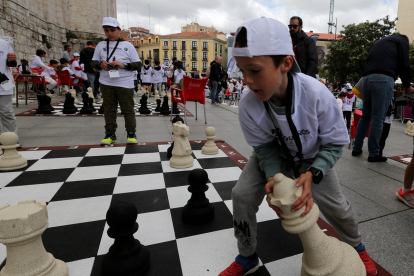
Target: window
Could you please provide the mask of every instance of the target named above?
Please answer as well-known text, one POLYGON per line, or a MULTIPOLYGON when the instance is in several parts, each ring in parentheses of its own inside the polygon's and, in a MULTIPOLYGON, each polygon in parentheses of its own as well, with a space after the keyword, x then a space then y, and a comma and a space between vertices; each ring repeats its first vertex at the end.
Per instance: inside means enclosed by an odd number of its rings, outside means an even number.
POLYGON ((206 71, 208 67, 208 63, 207 62, 203 62, 203 71, 206 71))
POLYGON ((186 58, 186 52, 184 51, 182 51, 182 60, 185 60, 186 58))
POLYGON ((181 49, 184 50, 186 49, 186 41, 182 41, 182 44, 181 49))
POLYGON ((203 60, 208 60, 208 52, 203 52, 203 60))
POLYGON ((177 41, 173 41, 173 49, 176 49, 177 47, 177 41))
POLYGON ((149 50, 148 54, 148 58, 151 58, 151 50, 149 50))
POLYGON ((197 62, 192 62, 192 68, 193 72, 195 70, 197 70, 197 62))
POLYGON ((208 42, 203 42, 203 50, 207 50, 208 48, 208 42))
POLYGON ((151 39, 149 39, 149 44, 151 44, 151 39))
POLYGON ((192 60, 197 60, 197 52, 192 52, 192 60))
POLYGON ((184 72, 186 69, 186 62, 182 62, 184 72))
POLYGON ((220 53, 222 53, 222 49, 223 45, 221 43, 220 45, 220 53))
POLYGON ((173 52, 173 59, 175 57, 176 59, 177 55, 177 51, 173 51, 172 54, 173 52))
POLYGON ((168 46, 168 41, 164 41, 164 46, 168 46))
POLYGON ((158 43, 158 38, 156 38, 156 43, 158 43))
POLYGON ((168 51, 164 51, 164 59, 168 59, 168 51))
POLYGON ((217 42, 216 44, 215 42, 215 50, 217 53, 218 46, 217 42))
POLYGON ((141 59, 145 59, 144 56, 144 51, 141 51, 141 59))
POLYGON ((197 41, 192 41, 192 49, 197 49, 197 41))
POLYGON ((144 44, 144 40, 141 40, 141 44, 144 44))

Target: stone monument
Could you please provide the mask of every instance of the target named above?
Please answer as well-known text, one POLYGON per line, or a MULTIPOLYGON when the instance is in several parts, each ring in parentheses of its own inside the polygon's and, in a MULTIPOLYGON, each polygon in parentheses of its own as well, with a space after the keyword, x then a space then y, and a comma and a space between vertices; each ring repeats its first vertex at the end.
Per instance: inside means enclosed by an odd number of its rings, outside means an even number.
POLYGON ((304 249, 302 260, 301 276, 315 275, 324 276, 366 276, 366 269, 356 250, 349 245, 325 234, 316 223, 319 217, 319 208, 315 203, 307 215, 301 216, 307 207, 305 206, 294 212, 290 208, 302 194, 304 186, 296 187, 296 180, 291 179, 280 173, 274 176, 275 183, 273 190, 273 194, 269 194, 271 203, 281 209, 283 218, 282 223, 283 228, 288 232, 294 234, 298 234, 302 242, 304 249))
POLYGON ((18 136, 13 132, 5 132, 0 135, 0 150, 4 148, 4 152, 0 159, 0 171, 5 171, 16 170, 27 166, 27 160, 23 157, 20 154, 17 150, 19 146, 18 141, 18 136))
POLYGON ((23 201, 14 206, 6 205, 0 207, 0 243, 5 244, 7 251, 7 260, 6 264, 0 273, 1 276, 12 276, 16 275, 33 276, 68 276, 68 266, 62 261, 54 258, 54 256, 46 251, 42 242, 41 236, 48 226, 48 216, 46 204, 43 202, 36 202, 34 199, 29 201, 23 201))
POLYGON ((174 143, 174 147, 172 151, 172 156, 170 160, 170 166, 174 168, 178 168, 180 169, 185 168, 192 167, 194 163, 194 160, 192 156, 192 150, 188 139, 189 133, 189 127, 184 124, 180 121, 175 122, 173 125, 174 143))

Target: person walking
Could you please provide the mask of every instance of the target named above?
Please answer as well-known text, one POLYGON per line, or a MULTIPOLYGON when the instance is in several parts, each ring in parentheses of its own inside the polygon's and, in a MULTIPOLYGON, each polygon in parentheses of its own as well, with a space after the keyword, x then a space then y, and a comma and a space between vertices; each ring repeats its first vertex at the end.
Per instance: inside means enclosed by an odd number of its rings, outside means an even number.
POLYGON ((218 105, 218 97, 219 89, 218 91, 219 85, 220 80, 221 82, 221 76, 222 66, 221 68, 222 57, 217 55, 214 61, 210 63, 211 68, 210 69, 210 73, 209 78, 211 86, 211 104, 216 105, 218 105))
POLYGON ((80 58, 80 64, 84 64, 84 68, 83 70, 86 74, 88 77, 91 86, 93 91, 95 91, 95 84, 94 86, 96 74, 96 73, 93 67, 92 69, 91 63, 95 50, 96 44, 92 41, 87 41, 87 45, 86 48, 82 49, 80 53, 79 52, 80 58))

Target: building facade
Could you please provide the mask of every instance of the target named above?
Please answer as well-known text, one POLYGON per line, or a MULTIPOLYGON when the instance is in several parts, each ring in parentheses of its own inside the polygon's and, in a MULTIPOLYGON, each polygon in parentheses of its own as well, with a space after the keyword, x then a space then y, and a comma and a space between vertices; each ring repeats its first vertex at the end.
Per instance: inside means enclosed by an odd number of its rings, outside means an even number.
POLYGON ((202 26, 197 23, 193 22, 190 24, 185 25, 187 26, 181 27, 181 31, 182 33, 189 32, 196 32, 213 33, 218 33, 218 32, 214 26, 208 27, 206 26, 202 26))
POLYGON ((412 0, 399 0, 398 13, 397 18, 398 16, 398 19, 396 27, 397 32, 401 33, 402 34, 407 35, 411 43, 414 39, 414 19, 413 15, 414 11, 414 1, 412 0))
POLYGON ((147 59, 152 62, 155 60, 160 60, 161 64, 164 60, 171 60, 175 57, 182 62, 186 72, 195 72, 198 70, 202 73, 207 71, 209 64, 214 60, 216 56, 222 56, 223 60, 223 67, 227 66, 226 62, 227 58, 227 42, 218 38, 217 35, 209 33, 193 32, 186 32, 168 35, 155 35, 147 37, 141 37, 139 47, 137 50, 140 57, 143 60, 147 59))

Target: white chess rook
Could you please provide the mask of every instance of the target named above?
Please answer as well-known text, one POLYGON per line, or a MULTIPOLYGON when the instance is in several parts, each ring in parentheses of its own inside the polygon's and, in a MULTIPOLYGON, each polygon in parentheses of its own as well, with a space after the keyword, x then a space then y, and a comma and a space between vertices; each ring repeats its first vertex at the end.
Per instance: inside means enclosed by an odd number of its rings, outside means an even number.
POLYGON ((17 144, 18 140, 18 136, 12 132, 5 132, 0 135, 0 144, 2 144, 0 148, 4 149, 4 153, 0 159, 0 171, 6 171, 19 169, 27 166, 27 160, 18 153, 17 148, 19 145, 17 144))
POLYGON ((178 168, 180 169, 185 168, 192 167, 194 163, 194 160, 192 156, 192 150, 190 144, 188 140, 189 132, 189 127, 184 124, 180 121, 173 124, 174 143, 174 147, 172 151, 172 156, 170 160, 170 166, 174 168, 178 168))
POLYGON ((202 148, 202 154, 211 155, 218 154, 218 148, 215 143, 214 141, 216 132, 214 127, 207 127, 205 131, 207 140, 205 144, 202 148))
POLYGON ((296 180, 291 179, 279 173, 274 176, 275 183, 273 190, 273 194, 270 194, 271 203, 281 209, 283 218, 282 225, 287 232, 294 234, 298 234, 302 242, 304 249, 302 260, 301 276, 316 275, 322 276, 326 275, 333 276, 366 276, 366 269, 356 250, 349 245, 325 234, 316 223, 319 217, 319 208, 315 203, 308 214, 302 217, 301 214, 306 210, 306 205, 294 212, 290 208, 302 194, 303 190, 303 186, 295 187, 296 180))
POLYGON ((18 275, 31 276, 68 276, 68 267, 63 261, 55 259, 53 255, 47 252, 44 247, 42 241, 41 236, 48 226, 48 216, 46 204, 43 202, 32 201, 23 201, 14 206, 6 205, 0 207, 0 242, 6 246, 7 254, 7 260, 6 264, 0 273, 0 276, 14 276, 18 275))

